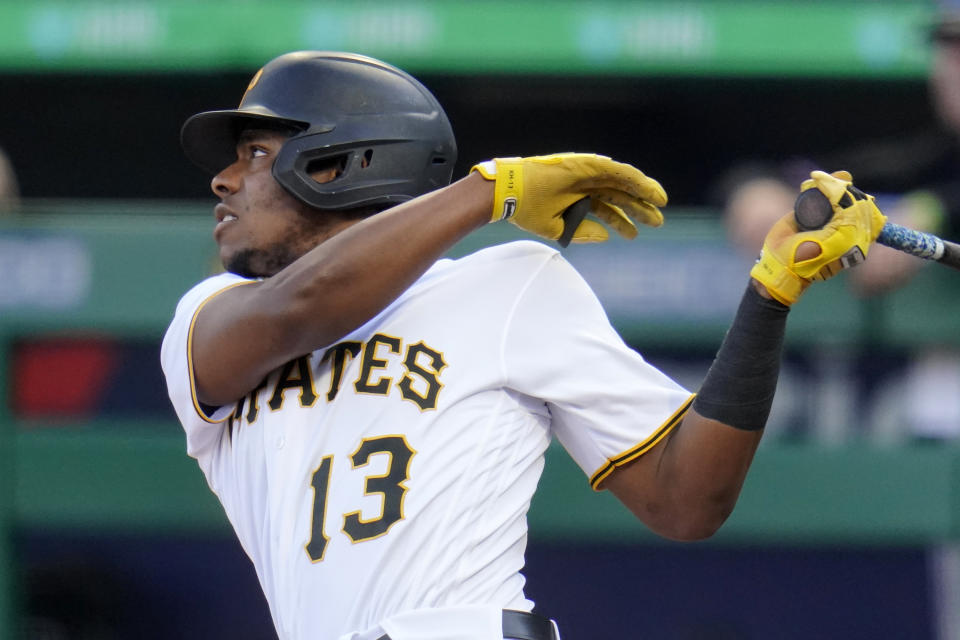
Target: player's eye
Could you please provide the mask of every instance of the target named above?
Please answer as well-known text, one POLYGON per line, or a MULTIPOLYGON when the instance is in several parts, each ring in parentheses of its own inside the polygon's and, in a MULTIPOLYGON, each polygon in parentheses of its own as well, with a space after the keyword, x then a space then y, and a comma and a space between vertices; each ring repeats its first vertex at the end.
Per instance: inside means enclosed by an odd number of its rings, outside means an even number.
POLYGON ((255 145, 251 145, 250 150, 250 154, 252 158, 263 157, 269 155, 269 150, 264 147, 255 145))

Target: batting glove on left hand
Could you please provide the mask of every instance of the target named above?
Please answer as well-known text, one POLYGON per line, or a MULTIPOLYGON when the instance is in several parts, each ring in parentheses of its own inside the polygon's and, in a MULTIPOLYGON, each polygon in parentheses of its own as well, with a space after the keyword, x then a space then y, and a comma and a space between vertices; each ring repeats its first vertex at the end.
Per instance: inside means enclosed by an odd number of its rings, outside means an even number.
POLYGON ((751 271, 751 276, 760 282, 774 298, 786 305, 793 305, 812 281, 829 279, 847 267, 854 266, 866 259, 870 246, 879 234, 886 220, 875 204, 873 196, 864 193, 852 185, 850 172, 840 171, 829 174, 822 171, 813 171, 810 178, 802 183, 801 191, 817 188, 828 198, 833 211, 833 217, 821 229, 799 232, 793 212, 788 213, 775 224, 766 237, 760 258, 751 271), (804 250, 801 245, 812 242, 820 252, 812 251, 813 257, 802 257, 804 250))
MULTIPOLYGON (((495 182, 494 206, 491 221, 507 220, 519 227, 552 241, 560 238, 564 231, 563 213, 569 206, 587 196, 591 197, 590 213, 630 240, 637 235, 636 222, 656 227, 664 222, 659 208, 667 204, 667 195, 659 183, 632 166, 597 154, 563 153, 523 158, 499 158, 477 164, 470 170, 479 172, 484 178, 495 182)), ((572 242, 601 242, 608 239, 609 233, 601 223, 583 219, 573 235, 572 242)))

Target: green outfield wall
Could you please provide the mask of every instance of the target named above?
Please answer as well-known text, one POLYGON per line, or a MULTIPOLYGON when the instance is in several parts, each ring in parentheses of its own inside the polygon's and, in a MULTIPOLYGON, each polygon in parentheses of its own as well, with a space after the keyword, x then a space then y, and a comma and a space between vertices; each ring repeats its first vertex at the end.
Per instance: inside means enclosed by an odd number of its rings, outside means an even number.
POLYGON ((451 2, 440 0, 351 2, 287 0, 273 2, 170 0, 128 2, 40 0, 28 3, 0 0, 0 69, 13 70, 183 71, 256 67, 277 54, 294 49, 352 50, 385 59, 415 72, 470 73, 627 73, 685 75, 763 75, 829 77, 922 77, 929 61, 924 37, 934 10, 932 1, 850 1, 797 3, 767 0, 722 0, 629 2, 624 0, 451 2))

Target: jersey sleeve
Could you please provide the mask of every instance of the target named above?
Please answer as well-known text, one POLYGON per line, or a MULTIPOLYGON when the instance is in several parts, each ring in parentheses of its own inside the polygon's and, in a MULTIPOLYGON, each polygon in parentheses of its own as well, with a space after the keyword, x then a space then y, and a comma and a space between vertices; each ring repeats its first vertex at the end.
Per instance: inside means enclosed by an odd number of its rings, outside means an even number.
POLYGON ((207 279, 196 285, 182 297, 164 337, 161 348, 161 364, 167 384, 168 394, 179 419, 186 432, 188 454, 197 459, 216 442, 220 435, 220 424, 228 419, 233 406, 210 407, 199 402, 196 395, 192 358, 192 332, 197 314, 207 302, 218 294, 232 287, 254 282, 233 274, 225 273, 207 279))
POLYGON ((596 490, 616 467, 628 463, 648 451, 679 423, 693 399, 692 394, 642 358, 640 354, 626 345, 610 323, 598 299, 580 275, 558 252, 552 252, 530 276, 507 321, 502 357, 507 386, 521 393, 543 400, 549 408, 553 433, 590 479, 591 486, 596 490))

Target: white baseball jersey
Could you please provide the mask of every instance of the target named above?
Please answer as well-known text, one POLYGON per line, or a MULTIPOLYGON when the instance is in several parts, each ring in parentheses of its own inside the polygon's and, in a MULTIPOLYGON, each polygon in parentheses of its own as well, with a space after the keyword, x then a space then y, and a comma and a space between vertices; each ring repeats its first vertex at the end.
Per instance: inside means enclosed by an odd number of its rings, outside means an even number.
POLYGON ((493 247, 457 260, 440 260, 388 308, 337 343, 300 357, 271 373, 260 386, 231 407, 203 408, 196 400, 190 372, 191 327, 197 310, 216 293, 247 280, 231 274, 216 275, 195 286, 180 302, 162 345, 162 361, 171 400, 186 431, 188 454, 196 458, 254 564, 281 639, 372 639, 388 632, 393 640, 488 640, 500 637, 500 609, 531 610, 521 573, 527 536, 526 516, 551 438, 555 435, 596 486, 616 467, 647 451, 679 421, 692 396, 622 343, 586 282, 554 249, 528 240, 493 247))

